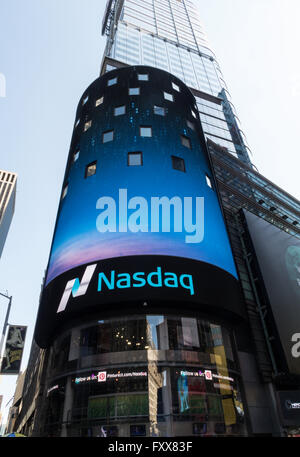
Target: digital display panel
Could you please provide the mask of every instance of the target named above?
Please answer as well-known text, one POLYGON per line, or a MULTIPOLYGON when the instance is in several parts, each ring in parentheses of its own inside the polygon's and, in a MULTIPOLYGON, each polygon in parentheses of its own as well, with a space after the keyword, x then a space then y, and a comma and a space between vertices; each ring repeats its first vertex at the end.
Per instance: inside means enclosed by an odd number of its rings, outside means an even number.
POLYGON ((291 373, 300 374, 300 315, 299 311, 300 301, 300 239, 287 233, 261 218, 249 212, 245 211, 244 212, 248 228, 268 297, 272 313, 283 350, 288 368, 291 373))
POLYGON ((149 300, 189 301, 227 309, 239 314, 239 299, 238 278, 227 232, 212 174, 200 122, 194 119, 193 129, 187 124, 196 101, 186 86, 175 78, 179 89, 167 107, 163 94, 171 89, 174 77, 163 71, 148 67, 129 67, 110 72, 96 80, 86 91, 78 107, 77 118, 86 120, 75 127, 47 270, 37 324, 36 340, 41 347, 48 344, 50 333, 55 331, 57 325, 79 313, 104 310, 106 305, 149 300), (150 77, 142 82, 137 79, 137 71, 150 77), (139 95, 130 95, 130 88, 139 87, 139 95), (97 105, 100 95, 103 102, 97 105))

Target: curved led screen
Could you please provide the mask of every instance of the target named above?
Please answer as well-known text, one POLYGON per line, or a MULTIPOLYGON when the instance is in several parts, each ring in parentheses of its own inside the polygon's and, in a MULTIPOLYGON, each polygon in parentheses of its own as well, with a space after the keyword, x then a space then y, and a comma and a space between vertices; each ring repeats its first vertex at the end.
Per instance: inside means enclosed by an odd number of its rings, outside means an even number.
MULTIPOLYGON (((89 285, 97 276, 96 297, 88 299, 85 310, 99 302, 99 292, 102 292, 101 303, 156 297, 162 299, 165 293, 170 298, 176 291, 174 299, 186 297, 199 302, 199 271, 203 269, 201 280, 213 281, 213 276, 219 277, 218 287, 222 290, 238 279, 226 230, 205 148, 205 143, 193 95, 183 83, 168 73, 149 67, 139 66, 114 70, 99 78, 86 90, 79 104, 52 246, 41 307, 47 301, 57 319, 63 319, 62 314, 76 310, 76 304, 69 310, 69 299, 79 304, 84 289, 86 302, 89 285)), ((51 313, 40 310, 37 328, 42 318, 51 313)), ((208 285, 203 283, 200 295, 204 296, 208 285)), ((210 283, 210 290, 217 285, 210 283)))

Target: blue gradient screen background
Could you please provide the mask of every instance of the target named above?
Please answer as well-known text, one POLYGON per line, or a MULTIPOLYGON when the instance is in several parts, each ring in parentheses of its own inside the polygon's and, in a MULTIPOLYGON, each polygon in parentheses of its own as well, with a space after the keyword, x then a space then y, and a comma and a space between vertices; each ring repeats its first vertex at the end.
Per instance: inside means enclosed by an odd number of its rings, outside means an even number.
MULTIPOLYGON (((132 255, 165 255, 189 258, 206 262, 221 268, 237 277, 226 230, 216 194, 206 183, 204 171, 200 173, 198 161, 190 159, 191 170, 184 173, 173 169, 169 154, 165 158, 160 150, 160 157, 168 171, 168 180, 161 178, 162 167, 158 169, 153 158, 154 151, 150 148, 143 153, 143 166, 127 167, 127 153, 117 153, 118 160, 111 160, 111 154, 102 154, 101 165, 97 167, 96 174, 86 179, 84 177, 85 167, 80 166, 80 159, 73 166, 72 175, 78 176, 78 180, 74 179, 70 181, 67 195, 62 202, 51 254, 47 278, 47 283, 62 273, 74 267, 99 260, 132 255), (186 232, 174 233, 172 211, 171 215, 171 229, 169 233, 133 232, 121 233, 100 233, 95 224, 100 211, 95 207, 99 198, 105 196, 113 197, 116 202, 118 223, 118 211, 119 189, 128 189, 128 200, 135 196, 144 197, 148 202, 150 227, 150 203, 153 196, 182 197, 193 197, 193 214, 195 223, 195 197, 204 197, 204 240, 198 244, 185 242, 186 232), (112 185, 112 175, 118 184, 117 188, 112 185), (122 157, 124 165, 120 171, 120 161, 122 157)), ((129 215, 135 210, 127 210, 129 215)))
MULTIPOLYGON (((188 128, 186 121, 191 112, 188 102, 191 95, 184 93, 178 95, 178 103, 169 104, 167 116, 158 116, 153 114, 153 104, 164 106, 162 92, 157 84, 151 88, 148 81, 141 89, 141 97, 128 97, 128 90, 122 88, 120 76, 120 88, 115 86, 103 89, 103 76, 91 85, 90 94, 93 89, 101 96, 101 89, 108 91, 105 103, 88 114, 93 121, 91 127, 84 133, 82 128, 77 142, 80 149, 79 157, 74 163, 70 158, 65 181, 69 183, 66 197, 61 200, 47 272, 46 285, 60 274, 80 265, 123 256, 160 255, 180 257, 206 262, 222 269, 237 278, 235 266, 228 237, 216 192, 207 185, 205 174, 212 176, 207 157, 199 138, 201 130, 188 128), (185 236, 190 234, 185 232, 179 233, 174 232, 172 212, 170 232, 152 233, 150 223, 150 208, 151 197, 164 197, 170 198, 177 197, 193 197, 193 224, 195 220, 196 197, 204 197, 204 237, 201 243, 185 243, 185 236), (118 212, 119 189, 127 189, 128 199, 137 196, 145 198, 148 203, 149 213, 149 232, 133 232, 120 233, 117 220, 117 232, 100 233, 97 229, 96 221, 101 211, 95 207, 99 197, 112 197, 116 203, 118 212), (142 151, 143 162, 142 166, 128 166, 128 152, 142 151), (183 158, 185 162, 185 172, 175 170, 172 166, 172 156, 183 158), (152 137, 148 138, 139 136, 140 125, 152 125, 152 137), (86 165, 97 160, 96 174, 85 179, 86 165), (126 104, 126 115, 114 117, 113 113, 114 105, 126 104), (102 132, 114 129, 114 141, 102 144, 102 132), (190 139, 191 149, 182 145, 180 135, 185 135, 190 139)), ((158 83, 163 84, 160 73, 158 83)), ((128 210, 128 217, 135 211, 128 210)), ((165 84, 171 85, 168 78, 165 84)), ((126 80, 126 84, 135 84, 126 80)))

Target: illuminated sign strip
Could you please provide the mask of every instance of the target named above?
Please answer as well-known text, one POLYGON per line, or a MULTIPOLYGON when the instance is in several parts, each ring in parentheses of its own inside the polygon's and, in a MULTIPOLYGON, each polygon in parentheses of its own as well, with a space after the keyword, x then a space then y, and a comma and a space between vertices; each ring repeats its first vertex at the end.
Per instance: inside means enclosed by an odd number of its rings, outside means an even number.
POLYGON ((122 372, 116 373, 108 373, 105 371, 101 371, 103 372, 98 372, 98 374, 97 375, 93 374, 90 375, 85 377, 78 377, 74 379, 75 384, 77 384, 89 382, 94 381, 101 382, 105 382, 109 379, 129 378, 130 377, 146 377, 148 376, 147 372, 143 371, 137 372, 139 371, 120 373, 122 372))

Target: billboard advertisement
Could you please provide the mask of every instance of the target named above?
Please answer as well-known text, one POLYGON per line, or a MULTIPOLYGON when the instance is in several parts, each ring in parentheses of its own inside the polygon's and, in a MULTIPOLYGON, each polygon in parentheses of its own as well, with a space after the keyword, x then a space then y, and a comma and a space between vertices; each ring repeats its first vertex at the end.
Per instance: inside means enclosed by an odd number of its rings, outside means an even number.
POLYGON ((44 320, 54 319, 61 322, 64 315, 79 310, 84 303, 86 312, 91 305, 114 303, 129 300, 161 299, 165 298, 209 302, 208 284, 212 290, 217 281, 223 291, 211 301, 227 301, 232 307, 238 298, 227 299, 224 289, 233 290, 238 278, 226 229, 206 151, 200 123, 191 115, 195 100, 187 88, 175 78, 179 91, 169 104, 164 99, 162 90, 164 86, 169 92, 172 87, 171 74, 149 67, 130 67, 111 72, 95 81, 84 95, 85 104, 79 103, 77 118, 89 120, 82 126, 78 126, 74 133, 48 266, 38 328, 45 334, 46 329, 39 325, 44 320), (134 92, 140 96, 129 97, 130 86, 136 87, 138 70, 149 76, 134 92))
POLYGON ((21 364, 26 335, 27 327, 23 326, 10 325, 8 331, 4 354, 3 354, 1 366, 1 375, 8 374, 14 375, 19 373, 20 371, 21 364))
POLYGON ((244 212, 248 228, 268 297, 272 315, 275 323, 288 368, 291 373, 300 374, 300 260, 300 240, 270 223, 249 212, 245 211, 244 212))

